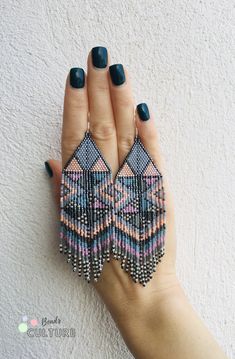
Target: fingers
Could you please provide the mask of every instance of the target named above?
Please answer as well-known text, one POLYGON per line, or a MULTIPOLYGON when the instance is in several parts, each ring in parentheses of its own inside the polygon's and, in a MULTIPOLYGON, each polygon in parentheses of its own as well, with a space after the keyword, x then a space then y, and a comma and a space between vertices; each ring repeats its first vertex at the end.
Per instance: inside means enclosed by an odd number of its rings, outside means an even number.
POLYGON ((81 68, 72 68, 67 78, 65 91, 64 102, 63 124, 62 135, 62 165, 64 166, 72 154, 83 138, 88 126, 88 101, 86 79, 85 71, 81 68))
POLYGON ((49 160, 45 162, 45 168, 47 172, 49 177, 52 179, 54 190, 55 198, 58 209, 60 206, 60 191, 61 175, 62 169, 61 162, 59 161, 53 160, 49 160))
POLYGON ((144 146, 148 152, 154 163, 156 165, 160 172, 164 177, 164 186, 166 194, 167 214, 168 218, 173 216, 173 201, 171 192, 169 188, 168 179, 166 178, 166 174, 164 168, 163 160, 160 149, 159 144, 158 136, 156 127, 154 122, 153 115, 149 110, 147 104, 142 103, 137 106, 135 115, 138 134, 144 146))
POLYGON ((102 47, 95 47, 91 51, 88 57, 88 67, 87 80, 83 69, 79 68, 72 68, 66 82, 64 105, 63 127, 62 136, 62 163, 63 167, 83 138, 88 126, 88 111, 89 113, 89 120, 90 130, 97 145, 104 157, 110 166, 114 176, 128 153, 133 143, 135 134, 134 109, 132 94, 128 73, 121 64, 109 66, 109 56, 106 48, 102 47))
POLYGON ((136 130, 134 120, 134 106, 133 99, 130 82, 127 70, 123 68, 123 64, 115 64, 109 67, 110 77, 109 82, 115 121, 116 126, 118 146, 119 166, 122 164, 125 158, 133 144, 136 130))
POLYGON ((149 110, 147 104, 143 103, 137 105, 135 116, 136 118, 136 124, 139 136, 144 146, 155 164, 159 169, 161 173, 163 170, 162 157, 160 153, 157 131, 152 114, 149 110))
POLYGON ((108 72, 109 56, 106 48, 102 47, 96 47, 89 53, 88 60, 88 86, 89 108, 90 115, 89 119, 90 125, 90 130, 95 141, 98 147, 110 166, 113 173, 117 171, 118 164, 117 141, 115 124, 111 100, 109 87, 108 72))

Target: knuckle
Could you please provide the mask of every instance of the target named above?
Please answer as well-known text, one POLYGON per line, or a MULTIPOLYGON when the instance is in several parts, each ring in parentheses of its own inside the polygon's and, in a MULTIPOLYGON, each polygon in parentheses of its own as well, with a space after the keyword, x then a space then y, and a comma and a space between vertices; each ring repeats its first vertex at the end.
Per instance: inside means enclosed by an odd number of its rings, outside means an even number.
POLYGON ((104 123, 97 121, 97 123, 91 125, 91 132, 93 137, 98 140, 106 140, 114 137, 115 135, 115 125, 110 123, 109 124, 104 122, 104 123))
POLYGON ((64 111, 68 110, 72 111, 70 110, 72 109, 77 111, 78 109, 79 111, 83 110, 87 110, 87 103, 85 99, 80 97, 80 96, 75 95, 71 96, 73 95, 69 96, 68 96, 65 98, 64 111))
POLYGON ((134 142, 134 135, 132 134, 127 134, 124 136, 118 136, 118 147, 119 147, 124 150, 129 150, 132 146, 134 142))
POLYGON ((94 90, 96 91, 98 90, 100 92, 108 92, 109 90, 109 86, 107 81, 98 81, 95 85, 95 86, 94 90))
POLYGON ((157 132, 155 127, 153 126, 150 127, 152 128, 146 128, 144 132, 142 133, 142 137, 143 137, 149 141, 147 142, 153 144, 153 146, 157 146, 156 145, 158 139, 157 136, 157 132))
POLYGON ((77 148, 80 143, 82 139, 83 138, 77 137, 79 136, 69 135, 64 135, 62 138, 61 145, 62 143, 62 148, 63 152, 70 153, 72 154, 76 148, 77 148))
POLYGON ((123 93, 124 94, 119 94, 121 95, 116 97, 116 98, 118 106, 123 107, 127 110, 129 107, 132 112, 133 112, 133 103, 132 98, 131 98, 125 94, 123 93))
POLYGON ((109 93, 109 85, 108 80, 105 73, 102 73, 95 71, 95 73, 91 75, 91 77, 88 76, 88 86, 89 92, 93 95, 98 94, 102 91, 108 91, 109 93))

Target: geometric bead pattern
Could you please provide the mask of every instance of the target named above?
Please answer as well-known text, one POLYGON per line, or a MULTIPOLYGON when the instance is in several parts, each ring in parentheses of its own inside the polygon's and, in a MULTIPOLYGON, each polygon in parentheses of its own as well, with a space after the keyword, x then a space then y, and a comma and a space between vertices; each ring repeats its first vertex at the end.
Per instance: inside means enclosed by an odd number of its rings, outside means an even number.
POLYGON ((165 222, 165 202, 162 176, 142 144, 138 136, 136 138, 134 144, 116 177, 115 186, 115 210, 114 223, 115 231, 114 252, 121 260, 121 265, 123 269, 129 272, 135 282, 138 282, 145 286, 148 281, 152 278, 152 274, 156 269, 156 265, 160 262, 164 252, 165 222))
POLYGON ((60 215, 61 224, 60 237, 60 251, 67 255, 67 261, 72 263, 73 270, 78 272, 79 277, 83 274, 88 283, 91 279, 97 281, 101 273, 105 261, 109 262, 112 255, 121 261, 121 267, 130 274, 133 280, 140 283, 144 286, 151 278, 164 253, 165 221, 165 200, 162 176, 141 142, 137 135, 131 149, 113 182, 111 171, 88 131, 87 131, 84 138, 62 170, 60 206, 61 210, 60 215))

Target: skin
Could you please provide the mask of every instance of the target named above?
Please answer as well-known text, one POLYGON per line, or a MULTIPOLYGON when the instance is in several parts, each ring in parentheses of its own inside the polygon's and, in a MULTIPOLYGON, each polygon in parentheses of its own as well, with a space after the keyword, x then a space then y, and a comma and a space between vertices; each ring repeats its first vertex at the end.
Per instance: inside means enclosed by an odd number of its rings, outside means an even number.
MULTIPOLYGON (((64 102, 63 129, 62 134, 62 166, 65 164, 83 138, 88 124, 88 111, 89 113, 90 130, 95 141, 111 168, 114 177, 123 162, 133 143, 136 130, 144 145, 163 175, 166 194, 166 241, 165 254, 152 278, 145 288, 131 280, 129 276, 121 269, 120 262, 112 258, 110 263, 105 263, 102 274, 97 283, 92 283, 105 303, 122 335, 129 349, 136 359, 159 359, 164 358, 171 359, 221 359, 226 357, 204 324, 195 312, 188 300, 177 277, 175 268, 176 248, 173 202, 169 189, 163 163, 158 144, 158 136, 151 110, 149 120, 144 122, 138 117, 133 99, 130 80, 127 70, 125 68, 126 82, 119 87, 112 84, 109 73, 110 57, 106 69, 97 69, 92 65, 91 54, 89 52, 87 64, 87 74, 84 89, 75 89, 70 86, 68 77, 66 83, 64 102)), ((61 163, 54 160, 48 160, 53 172, 52 180, 54 185, 56 200, 59 205, 59 196, 61 172, 61 163)))

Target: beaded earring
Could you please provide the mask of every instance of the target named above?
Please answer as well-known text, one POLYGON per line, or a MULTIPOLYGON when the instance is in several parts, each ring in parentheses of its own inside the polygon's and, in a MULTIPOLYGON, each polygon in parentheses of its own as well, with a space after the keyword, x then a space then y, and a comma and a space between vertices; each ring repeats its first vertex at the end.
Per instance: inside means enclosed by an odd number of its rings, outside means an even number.
POLYGON ((87 131, 83 140, 65 166, 62 172, 61 189, 61 212, 60 251, 67 255, 67 261, 72 263, 74 271, 78 271, 78 275, 81 276, 83 271, 85 279, 89 282, 92 276, 96 281, 101 273, 103 265, 105 260, 109 261, 110 255, 110 248, 114 232, 113 223, 113 188, 110 169, 108 165, 105 161, 91 136, 89 131, 87 131))
POLYGON ((116 177, 114 188, 115 215, 114 220, 115 233, 113 245, 114 258, 121 259, 121 265, 124 270, 130 273, 133 280, 140 283, 144 286, 152 278, 152 274, 156 269, 156 265, 160 262, 164 252, 165 222, 165 198, 162 178, 161 174, 147 152, 138 136, 136 136, 134 143, 116 177))
POLYGON ((131 275, 134 282, 140 282, 144 287, 151 278, 164 253, 164 240, 166 227, 165 222, 165 200, 162 176, 143 145, 139 137, 137 135, 131 149, 113 182, 111 171, 92 138, 88 130, 83 140, 62 170, 61 191, 61 212, 60 251, 67 255, 67 261, 72 263, 74 271, 78 271, 79 276, 83 275, 88 282, 92 279, 96 282, 101 274, 105 260, 109 263, 111 253, 115 259, 120 259, 122 268, 131 275))

